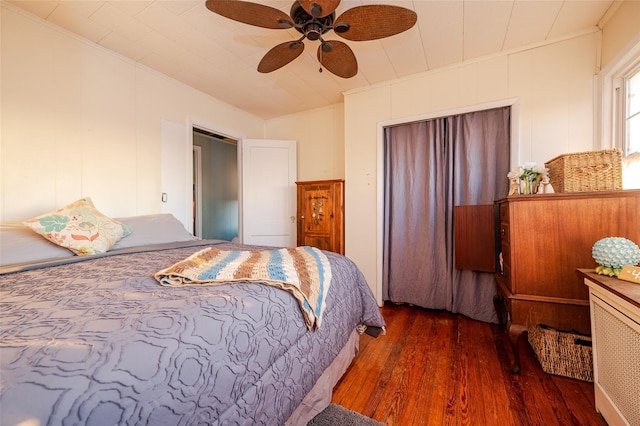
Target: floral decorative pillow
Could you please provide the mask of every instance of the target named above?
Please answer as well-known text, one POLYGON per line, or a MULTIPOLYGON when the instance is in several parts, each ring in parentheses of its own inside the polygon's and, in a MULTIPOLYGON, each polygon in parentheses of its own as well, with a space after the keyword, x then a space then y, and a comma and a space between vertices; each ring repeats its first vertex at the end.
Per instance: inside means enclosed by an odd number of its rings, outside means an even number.
POLYGON ((30 228, 50 241, 58 245, 69 249, 80 256, 92 255, 106 252, 118 241, 123 237, 131 233, 131 229, 126 225, 104 215, 95 208, 90 198, 86 197, 55 211, 22 222, 30 228))

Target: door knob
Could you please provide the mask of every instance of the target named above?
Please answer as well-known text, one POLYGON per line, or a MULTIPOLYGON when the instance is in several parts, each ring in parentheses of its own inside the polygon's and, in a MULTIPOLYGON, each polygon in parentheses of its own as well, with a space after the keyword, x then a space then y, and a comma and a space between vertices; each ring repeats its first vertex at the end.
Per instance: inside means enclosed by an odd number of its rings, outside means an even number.
POLYGON ((293 216, 290 216, 290 219, 292 223, 295 223, 295 218, 296 220, 295 216, 291 215, 293 216))

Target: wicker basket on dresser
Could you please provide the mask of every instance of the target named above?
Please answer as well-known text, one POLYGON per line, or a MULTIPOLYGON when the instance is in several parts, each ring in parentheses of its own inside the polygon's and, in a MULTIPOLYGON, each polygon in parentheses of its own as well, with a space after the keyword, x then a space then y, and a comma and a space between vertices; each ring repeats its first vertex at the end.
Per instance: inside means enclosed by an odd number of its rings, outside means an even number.
POLYGON ((498 289, 497 303, 506 307, 508 332, 514 352, 513 372, 518 373, 520 369, 518 345, 521 338, 528 327, 540 324, 567 331, 572 330, 582 334, 591 334, 588 292, 581 279, 576 272, 576 268, 595 267, 596 263, 591 256, 591 248, 597 240, 611 236, 624 237, 640 243, 640 190, 620 191, 609 191, 512 196, 495 201, 500 242, 498 252, 502 266, 496 274, 498 289))

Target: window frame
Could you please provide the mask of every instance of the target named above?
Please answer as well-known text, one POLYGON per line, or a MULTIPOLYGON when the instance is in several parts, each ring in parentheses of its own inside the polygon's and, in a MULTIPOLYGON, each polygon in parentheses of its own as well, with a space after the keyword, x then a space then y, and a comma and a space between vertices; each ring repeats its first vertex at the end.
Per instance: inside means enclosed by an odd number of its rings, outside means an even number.
POLYGON ((621 150, 624 157, 639 153, 638 149, 631 151, 630 143, 628 133, 629 106, 628 99, 628 83, 631 78, 635 76, 640 76, 640 56, 626 66, 621 69, 613 80, 614 100, 613 116, 614 124, 613 145, 621 150))
POLYGON ((634 70, 640 70, 640 37, 637 37, 631 45, 599 73, 597 77, 599 81, 596 85, 596 95, 599 101, 595 110, 596 118, 594 122, 595 132, 599 137, 599 141, 594 146, 603 149, 611 149, 616 148, 622 150, 623 156, 627 156, 627 150, 625 145, 626 122, 626 104, 625 100, 626 92, 625 83, 627 78, 632 75, 634 70))

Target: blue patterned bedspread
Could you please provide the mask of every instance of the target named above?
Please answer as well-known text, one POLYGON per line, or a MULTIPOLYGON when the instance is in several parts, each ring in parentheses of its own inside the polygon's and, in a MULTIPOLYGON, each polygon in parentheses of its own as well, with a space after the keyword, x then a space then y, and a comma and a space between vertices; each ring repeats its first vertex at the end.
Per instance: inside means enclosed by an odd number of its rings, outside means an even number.
MULTIPOLYGON (((154 273, 187 257, 203 247, 190 247, 105 257, 82 262, 0 276, 0 425, 10 425, 36 418, 44 425, 89 424, 184 425, 203 424, 214 425, 249 424, 277 425, 284 423, 345 343, 355 327, 360 324, 383 328, 384 323, 372 294, 361 273, 350 260, 337 254, 325 252, 331 266, 332 279, 320 330, 308 330, 296 301, 290 294, 279 289, 255 283, 234 283, 220 286, 163 288, 153 278, 154 273)), ((232 244, 222 244, 215 247, 232 250, 244 247, 232 244)))

